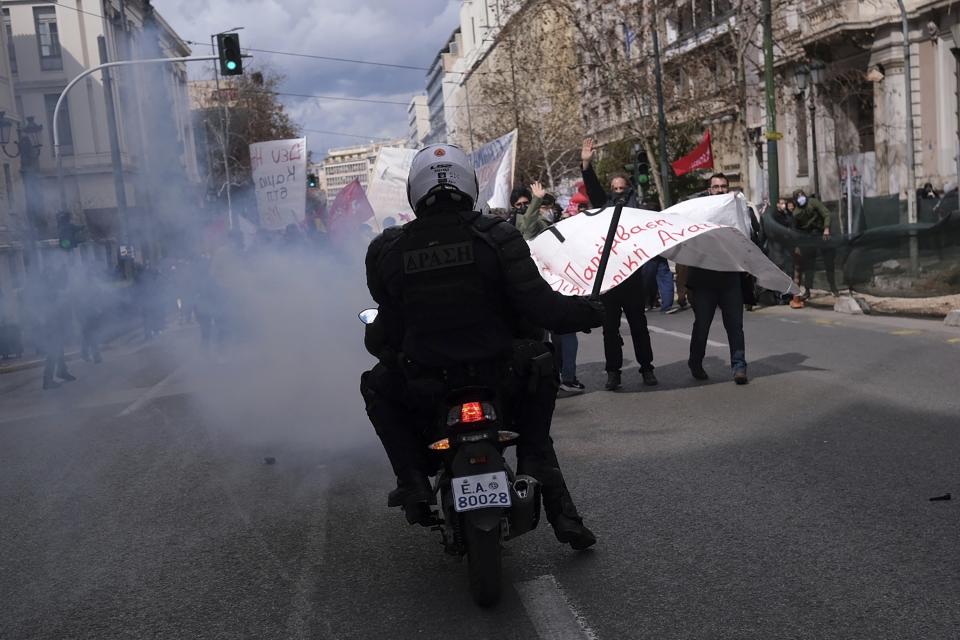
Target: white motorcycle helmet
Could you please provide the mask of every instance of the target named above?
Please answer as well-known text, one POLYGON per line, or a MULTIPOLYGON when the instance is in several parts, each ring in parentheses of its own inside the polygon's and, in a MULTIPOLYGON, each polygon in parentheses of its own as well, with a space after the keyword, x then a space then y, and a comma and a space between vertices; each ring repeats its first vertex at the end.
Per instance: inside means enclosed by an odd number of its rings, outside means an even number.
POLYGON ((476 204, 479 194, 479 185, 475 169, 467 154, 457 146, 446 144, 433 144, 423 148, 413 158, 407 181, 407 197, 415 215, 419 215, 419 210, 434 203, 438 197, 444 196, 461 204, 463 210, 470 210, 476 204))

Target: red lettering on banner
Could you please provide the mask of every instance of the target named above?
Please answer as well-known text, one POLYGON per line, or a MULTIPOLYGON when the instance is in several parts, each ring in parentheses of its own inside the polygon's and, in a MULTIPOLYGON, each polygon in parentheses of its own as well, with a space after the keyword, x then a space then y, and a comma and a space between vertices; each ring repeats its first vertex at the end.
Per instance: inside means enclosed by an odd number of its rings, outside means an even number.
POLYGON ((564 275, 569 279, 575 282, 579 280, 578 284, 582 284, 583 286, 588 287, 589 285, 576 271, 572 264, 568 262, 564 269, 564 275))
POLYGON ((658 235, 663 246, 668 246, 669 244, 679 242, 670 232, 662 230, 658 230, 658 235))

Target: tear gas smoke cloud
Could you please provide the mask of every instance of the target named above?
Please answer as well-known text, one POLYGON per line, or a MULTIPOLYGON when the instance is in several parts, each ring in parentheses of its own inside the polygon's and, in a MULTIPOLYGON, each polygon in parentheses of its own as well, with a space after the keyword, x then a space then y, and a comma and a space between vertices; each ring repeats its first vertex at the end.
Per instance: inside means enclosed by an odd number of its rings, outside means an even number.
POLYGON ((367 421, 359 391, 359 376, 372 360, 362 347, 363 328, 355 314, 370 305, 360 266, 326 255, 268 249, 240 255, 221 248, 212 259, 213 276, 222 286, 222 299, 231 337, 224 355, 185 372, 195 407, 213 425, 224 431, 254 442, 279 442, 321 447, 325 452, 338 451, 374 442, 372 429, 367 421))

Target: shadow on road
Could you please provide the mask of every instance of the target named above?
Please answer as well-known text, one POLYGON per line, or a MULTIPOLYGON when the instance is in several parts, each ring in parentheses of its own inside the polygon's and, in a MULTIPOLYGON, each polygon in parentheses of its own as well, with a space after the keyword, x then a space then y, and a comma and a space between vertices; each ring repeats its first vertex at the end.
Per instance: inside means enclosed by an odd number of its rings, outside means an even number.
MULTIPOLYGON (((631 363, 623 368, 622 379, 623 385, 617 393, 647 393, 685 388, 703 387, 718 384, 732 384, 732 374, 727 360, 714 356, 708 356, 704 361, 704 368, 710 377, 707 381, 696 381, 691 375, 686 361, 680 361, 655 367, 659 385, 654 387, 643 386, 637 367, 631 363)), ((823 369, 803 364, 809 356, 799 353, 791 352, 767 357, 748 363, 748 372, 751 380, 800 371, 825 371, 823 369)), ((577 366, 578 375, 589 391, 603 391, 606 380, 606 373, 602 362, 591 362, 577 366)))

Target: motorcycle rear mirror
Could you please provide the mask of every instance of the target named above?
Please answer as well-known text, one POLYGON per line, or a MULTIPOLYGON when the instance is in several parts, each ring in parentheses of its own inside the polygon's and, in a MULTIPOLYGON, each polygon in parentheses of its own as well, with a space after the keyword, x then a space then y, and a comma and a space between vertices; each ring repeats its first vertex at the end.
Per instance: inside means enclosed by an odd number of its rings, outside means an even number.
POLYGON ((378 309, 372 308, 361 311, 358 315, 359 319, 365 324, 368 325, 373 323, 378 315, 378 309))

